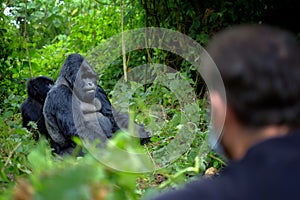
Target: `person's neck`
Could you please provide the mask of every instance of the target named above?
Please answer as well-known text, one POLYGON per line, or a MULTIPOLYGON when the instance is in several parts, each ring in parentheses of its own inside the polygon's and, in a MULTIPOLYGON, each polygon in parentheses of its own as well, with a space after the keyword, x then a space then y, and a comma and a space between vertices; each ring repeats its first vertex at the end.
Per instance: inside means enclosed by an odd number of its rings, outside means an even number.
POLYGON ((236 127, 232 129, 232 134, 236 139, 232 141, 231 146, 228 150, 232 159, 238 160, 244 157, 248 150, 254 145, 265 140, 276 137, 280 137, 285 135, 289 132, 289 128, 287 126, 271 125, 270 126, 266 126, 262 128, 246 128, 242 126, 234 126, 236 127))

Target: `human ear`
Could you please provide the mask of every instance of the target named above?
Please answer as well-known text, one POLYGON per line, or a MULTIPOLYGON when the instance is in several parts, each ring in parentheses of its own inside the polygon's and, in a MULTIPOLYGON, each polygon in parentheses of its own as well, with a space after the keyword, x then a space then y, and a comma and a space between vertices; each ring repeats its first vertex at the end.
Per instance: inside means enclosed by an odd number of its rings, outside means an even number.
POLYGON ((226 104, 219 93, 217 91, 213 91, 208 95, 210 96, 211 106, 211 123, 215 131, 219 132, 223 132, 222 131, 224 125, 226 113, 226 104))

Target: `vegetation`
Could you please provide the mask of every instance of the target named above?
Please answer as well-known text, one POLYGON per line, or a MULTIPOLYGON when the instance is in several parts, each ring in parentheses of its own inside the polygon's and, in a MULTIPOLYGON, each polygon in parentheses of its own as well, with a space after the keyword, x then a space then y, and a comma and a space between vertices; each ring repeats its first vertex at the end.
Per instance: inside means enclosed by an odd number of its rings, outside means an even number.
MULTIPOLYGON (((0 136, 1 140, 0 169, 0 199, 55 199, 138 199, 152 195, 160 189, 176 187, 201 175, 210 167, 221 169, 225 164, 214 152, 210 151, 207 143, 208 109, 205 84, 192 64, 174 53, 158 49, 142 48, 138 45, 133 51, 127 52, 126 47, 119 52, 114 51, 114 44, 99 52, 99 46, 114 36, 128 30, 147 27, 160 27, 180 32, 192 38, 204 47, 214 33, 233 24, 246 23, 269 23, 287 28, 297 34, 299 30, 294 22, 297 17, 281 21, 272 21, 280 9, 290 9, 281 1, 247 0, 229 1, 189 1, 167 0, 160 1, 106 0, 85 1, 79 0, 51 0, 17 0, 13 1, 3 0, 0 4, 0 115, 0 136), (49 76, 55 79, 63 62, 67 55, 76 52, 81 53, 94 65, 99 75, 99 83, 108 93, 113 103, 130 108, 131 114, 137 121, 146 125, 153 133, 152 142, 144 146, 139 146, 137 142, 126 134, 118 133, 107 147, 113 153, 116 146, 128 152, 140 152, 155 160, 156 170, 144 173, 133 173, 116 170, 100 162, 89 151, 85 157, 69 157, 63 158, 52 154, 47 140, 33 141, 32 134, 21 127, 20 105, 26 98, 26 83, 29 78, 41 75, 49 76), (138 80, 133 75, 144 77, 147 72, 142 70, 142 74, 132 74, 137 67, 150 64, 150 73, 156 63, 176 69, 174 73, 157 74, 157 78, 153 82, 146 84, 137 83, 131 80, 138 80), (176 151, 178 136, 189 144, 175 159, 163 160, 166 150, 176 151), (193 102, 181 103, 182 94, 189 96, 196 95, 193 102), (95 56, 95 52, 110 58, 110 52, 117 53, 113 60, 97 60, 104 57, 95 56), (124 85, 118 85, 123 75, 129 82, 124 85), (186 126, 191 121, 196 127, 186 126), (167 84, 160 81, 164 80, 167 84)), ((107 156, 121 169, 126 168, 127 160, 134 166, 139 166, 141 162, 140 158, 130 154, 127 158, 117 156, 112 153, 107 156)))

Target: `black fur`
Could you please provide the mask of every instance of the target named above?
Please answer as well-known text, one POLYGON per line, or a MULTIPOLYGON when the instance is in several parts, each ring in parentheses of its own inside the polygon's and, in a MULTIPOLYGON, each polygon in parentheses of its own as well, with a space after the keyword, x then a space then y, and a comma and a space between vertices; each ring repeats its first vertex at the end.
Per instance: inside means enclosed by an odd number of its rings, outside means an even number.
MULTIPOLYGON (((21 106, 22 120, 22 126, 33 132, 35 141, 39 139, 39 133, 49 139, 50 137, 46 128, 42 111, 43 111, 43 107, 47 94, 50 89, 54 84, 54 80, 50 78, 45 76, 40 76, 35 78, 31 78, 27 83, 27 92, 28 96, 21 106), (28 124, 31 120, 37 124, 38 132, 31 130, 31 128, 28 124)), ((51 146, 56 150, 57 150, 57 146, 54 142, 50 140, 51 142, 51 146)))

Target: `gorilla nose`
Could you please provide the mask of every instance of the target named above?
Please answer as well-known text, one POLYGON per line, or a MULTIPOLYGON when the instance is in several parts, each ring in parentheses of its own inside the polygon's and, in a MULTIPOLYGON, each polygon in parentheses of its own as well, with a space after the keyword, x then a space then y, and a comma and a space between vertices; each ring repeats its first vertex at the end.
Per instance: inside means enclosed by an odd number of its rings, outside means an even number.
POLYGON ((96 87, 94 83, 92 82, 88 82, 86 85, 86 90, 96 90, 96 87))

